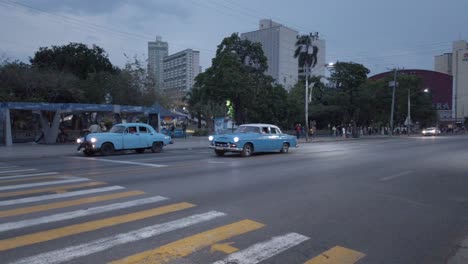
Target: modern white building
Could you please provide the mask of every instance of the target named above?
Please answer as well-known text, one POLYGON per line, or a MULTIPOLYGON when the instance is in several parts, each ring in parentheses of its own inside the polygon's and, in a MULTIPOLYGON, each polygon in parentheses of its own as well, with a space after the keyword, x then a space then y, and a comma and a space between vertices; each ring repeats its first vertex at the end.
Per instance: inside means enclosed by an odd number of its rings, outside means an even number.
MULTIPOLYGON (((314 68, 308 69, 309 73, 309 76, 325 76, 326 66, 326 44, 325 40, 321 39, 317 39, 313 41, 313 45, 317 46, 318 48, 317 62, 314 68)), ((301 67, 299 67, 299 77, 300 79, 304 79, 306 74, 304 69, 301 67)))
POLYGON ((163 63, 164 57, 168 56, 168 42, 163 42, 161 37, 157 35, 156 41, 148 42, 148 70, 149 74, 153 77, 157 88, 159 89, 163 88, 163 63))
POLYGON ((296 84, 298 79, 298 59, 294 58, 295 44, 297 39, 298 31, 287 27, 268 19, 262 19, 259 23, 259 29, 255 31, 242 33, 240 38, 249 40, 253 42, 257 42, 261 43, 265 55, 268 61, 268 69, 266 73, 274 78, 276 83, 284 86, 288 91, 296 84))
POLYGON ((186 93, 192 89, 195 77, 200 73, 200 52, 191 49, 187 49, 171 55, 164 58, 163 63, 163 72, 164 92, 173 100, 181 100, 186 93))
POLYGON ((454 109, 453 117, 458 120, 463 119, 468 116, 468 42, 462 40, 453 42, 452 60, 453 82, 453 111, 454 109))
POLYGON ((444 53, 444 54, 436 56, 435 55, 434 66, 434 70, 438 72, 441 72, 446 74, 453 75, 452 72, 452 53, 444 53))

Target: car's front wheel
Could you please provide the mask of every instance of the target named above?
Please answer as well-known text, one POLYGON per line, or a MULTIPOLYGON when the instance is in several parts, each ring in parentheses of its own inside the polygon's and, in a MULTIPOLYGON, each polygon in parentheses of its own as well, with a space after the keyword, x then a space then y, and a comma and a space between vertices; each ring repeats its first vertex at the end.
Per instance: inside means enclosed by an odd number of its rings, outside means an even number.
POLYGON ((248 143, 247 142, 244 146, 242 151, 241 154, 242 157, 247 157, 251 156, 253 151, 253 147, 252 144, 248 143))
POLYGON ((153 153, 160 153, 162 151, 163 147, 163 146, 162 142, 153 142, 152 147, 151 149, 153 153))
POLYGON ((107 155, 111 155, 114 151, 114 146, 110 143, 104 143, 101 147, 100 151, 102 155, 107 156, 107 155))
POLYGON ((225 152, 226 151, 220 150, 215 150, 215 154, 220 157, 223 156, 224 156, 225 152))
POLYGON ((288 153, 289 151, 289 143, 284 142, 280 151, 282 153, 288 153))

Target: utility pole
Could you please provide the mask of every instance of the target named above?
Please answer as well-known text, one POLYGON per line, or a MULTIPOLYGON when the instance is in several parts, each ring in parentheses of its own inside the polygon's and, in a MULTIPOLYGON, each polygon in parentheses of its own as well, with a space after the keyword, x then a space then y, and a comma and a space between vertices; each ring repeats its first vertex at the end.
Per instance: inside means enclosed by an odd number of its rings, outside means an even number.
POLYGON ((306 62, 305 68, 306 72, 305 77, 306 78, 305 83, 305 130, 306 142, 310 141, 309 140, 309 136, 308 134, 309 130, 308 119, 308 81, 308 66, 306 62))
POLYGON ((411 106, 410 99, 410 90, 408 87, 408 115, 407 132, 408 137, 411 131, 411 115, 410 104, 411 106))
POLYGON ((392 95, 391 113, 390 120, 390 128, 389 135, 392 136, 393 134, 394 116, 394 111, 395 97, 395 93, 397 82, 397 67, 396 69, 395 67, 394 72, 393 88, 392 95))

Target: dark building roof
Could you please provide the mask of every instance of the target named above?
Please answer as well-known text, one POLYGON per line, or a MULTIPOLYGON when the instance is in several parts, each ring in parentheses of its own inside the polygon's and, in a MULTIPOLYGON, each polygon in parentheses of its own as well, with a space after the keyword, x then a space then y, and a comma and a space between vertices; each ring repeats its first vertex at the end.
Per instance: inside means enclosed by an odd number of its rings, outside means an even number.
MULTIPOLYGON (((406 69, 404 70, 399 70, 398 73, 400 75, 413 75, 417 76, 421 78, 423 87, 427 88, 431 91, 433 98, 433 103, 434 107, 438 110, 452 110, 452 82, 453 78, 451 75, 439 72, 427 70, 415 69, 406 69)), ((393 77, 394 71, 389 71, 369 77, 370 80, 379 80, 391 77, 393 77)))

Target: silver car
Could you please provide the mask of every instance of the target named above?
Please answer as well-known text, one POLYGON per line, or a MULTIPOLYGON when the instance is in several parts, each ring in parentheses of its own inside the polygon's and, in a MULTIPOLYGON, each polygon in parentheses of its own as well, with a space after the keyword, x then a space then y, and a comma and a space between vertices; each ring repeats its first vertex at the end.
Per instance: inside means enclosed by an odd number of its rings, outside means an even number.
POLYGON ((422 132, 423 136, 436 136, 440 134, 441 132, 440 130, 435 127, 428 127, 430 128, 423 129, 422 132))

